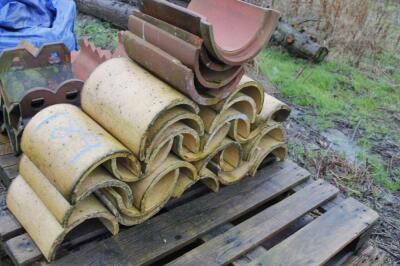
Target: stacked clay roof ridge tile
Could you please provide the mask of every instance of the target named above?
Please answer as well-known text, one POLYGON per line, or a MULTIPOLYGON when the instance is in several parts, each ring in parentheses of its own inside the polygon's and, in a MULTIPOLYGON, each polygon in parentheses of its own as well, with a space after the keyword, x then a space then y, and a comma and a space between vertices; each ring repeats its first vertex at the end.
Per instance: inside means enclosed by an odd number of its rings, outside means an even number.
MULTIPOLYGON (((157 213, 171 197, 179 197, 196 182, 201 182, 217 193, 221 185, 232 185, 248 175, 253 175, 266 159, 284 160, 287 156, 286 134, 282 123, 288 118, 290 107, 267 94, 259 83, 244 75, 242 64, 256 55, 260 47, 253 35, 247 35, 248 43, 243 43, 242 52, 226 53, 229 40, 211 51, 212 40, 207 40, 200 30, 207 26, 208 33, 212 33, 213 26, 220 27, 210 16, 211 25, 207 20, 200 7, 194 2, 190 10, 177 10, 178 17, 187 16, 191 17, 189 28, 181 29, 163 17, 149 12, 133 14, 129 22, 129 31, 120 34, 119 48, 114 53, 95 47, 86 40, 82 41, 82 50, 73 55, 72 67, 85 82, 81 94, 81 108, 65 104, 54 105, 44 109, 34 116, 26 127, 22 137, 22 149, 24 154, 21 160, 19 176, 13 181, 7 196, 7 206, 35 242, 48 261, 53 260, 56 249, 71 230, 88 219, 99 218, 112 234, 118 233, 119 224, 130 226, 144 221, 157 213)), ((277 13, 270 10, 255 10, 251 5, 242 7, 233 1, 223 0, 229 11, 243 9, 258 17, 260 25, 269 25, 265 30, 270 31, 277 13)), ((152 1, 147 2, 163 6, 165 1, 152 1)), ((268 35, 257 30, 261 38, 268 39, 268 35)), ((221 4, 208 3, 216 8, 221 9, 221 4)), ((216 28, 216 43, 220 42, 218 32, 216 28)))

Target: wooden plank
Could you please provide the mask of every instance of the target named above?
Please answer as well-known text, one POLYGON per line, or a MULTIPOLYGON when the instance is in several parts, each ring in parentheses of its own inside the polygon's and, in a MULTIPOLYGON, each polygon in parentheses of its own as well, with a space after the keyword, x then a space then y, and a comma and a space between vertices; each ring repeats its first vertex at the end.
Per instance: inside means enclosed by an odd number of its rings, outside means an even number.
MULTIPOLYGON (((358 254, 352 256, 341 266, 384 266, 385 264, 385 253, 377 248, 372 246, 368 246, 358 254)), ((339 266, 339 264, 335 265, 339 266)))
POLYGON ((0 155, 13 154, 13 150, 11 145, 10 143, 6 143, 4 144, 0 144, 0 155))
POLYGON ((287 266, 294 265, 322 265, 339 252, 348 244, 358 237, 370 227, 378 218, 377 213, 354 199, 349 198, 339 205, 333 208, 311 223, 300 230, 295 234, 273 248, 265 255, 258 260, 250 265, 283 265, 287 266), (290 253, 290 257, 286 255, 290 253))
POLYGON ((8 210, 6 206, 6 193, 5 191, 1 193, 0 194, 0 241, 3 241, 15 236, 23 232, 23 230, 21 226, 11 213, 8 210))
POLYGON ((201 183, 198 183, 194 185, 194 186, 184 193, 181 197, 172 199, 165 205, 164 209, 166 210, 170 210, 177 207, 187 203, 199 197, 208 193, 212 193, 212 192, 208 187, 201 183))
POLYGON ((271 238, 261 244, 261 245, 250 251, 247 254, 232 262, 233 266, 242 266, 247 265, 267 253, 267 250, 278 244, 313 220, 313 217, 310 215, 305 215, 271 238))
POLYGON ((7 154, 5 155, 1 155, 0 158, 0 167, 4 168, 16 165, 18 164, 20 160, 20 156, 16 156, 13 154, 7 154))
POLYGON ((261 257, 267 253, 267 251, 264 247, 260 246, 257 247, 249 252, 247 254, 232 262, 232 265, 237 266, 245 266, 252 262, 260 257, 261 257))
POLYGON ((270 207, 217 237, 194 249, 170 263, 169 265, 179 266, 180 265, 226 265, 263 242, 309 212, 313 210, 334 197, 339 193, 338 189, 331 185, 319 180, 310 185, 298 192, 270 207))
POLYGON ((19 266, 26 265, 30 264, 38 260, 42 257, 42 254, 35 244, 32 240, 27 233, 26 233, 6 241, 4 245, 5 250, 14 264, 19 266))
POLYGON ((9 186, 14 178, 19 174, 18 171, 18 165, 14 165, 3 168, 1 166, 0 168, 0 178, 5 187, 9 187, 9 186))
MULTIPOLYGON (((247 265, 251 260, 251 258, 260 256, 266 253, 267 251, 264 247, 260 246, 257 246, 257 247, 250 251, 244 256, 232 262, 233 265, 236 266, 247 265)), ((234 225, 230 223, 229 223, 218 227, 214 229, 200 237, 201 240, 205 242, 210 240, 218 236, 223 234, 229 230, 234 227, 234 225)))
MULTIPOLYGON (((278 234, 270 239, 262 243, 262 245, 256 247, 248 252, 248 253, 232 262, 232 265, 237 266, 244 266, 248 264, 252 261, 257 259, 267 253, 267 249, 271 248, 282 241, 289 236, 300 229, 313 220, 313 218, 309 215, 305 215, 289 226, 283 230, 278 234)), ((205 242, 210 240, 220 235, 221 235, 229 230, 235 226, 230 223, 218 227, 208 232, 200 237, 201 240, 205 242)))
POLYGON ((216 237, 223 234, 234 227, 234 225, 230 223, 226 223, 228 224, 224 224, 212 230, 201 236, 200 237, 201 240, 205 242, 209 241, 216 237))
MULTIPOLYGON (((321 207, 322 210, 327 211, 332 208, 342 203, 346 198, 341 194, 340 193, 337 197, 330 201, 326 203, 322 206, 321 207)), ((311 180, 307 180, 307 181, 300 184, 294 187, 293 190, 295 192, 300 190, 311 183, 312 182, 311 180)))
POLYGON ((0 144, 5 144, 10 142, 8 136, 5 134, 0 133, 0 144))
POLYGON ((73 249, 81 244, 101 236, 109 236, 110 234, 104 225, 97 219, 93 219, 86 221, 70 232, 68 234, 64 240, 62 244, 60 249, 73 249))
POLYGON ((74 254, 65 257, 54 263, 54 265, 123 265, 127 264, 134 265, 140 265, 152 263, 164 257, 194 241, 201 235, 214 228, 230 221, 258 207, 303 181, 309 176, 308 172, 290 161, 274 164, 267 168, 261 170, 256 177, 244 179, 241 183, 221 189, 220 193, 210 193, 170 211, 155 217, 141 224, 122 232, 118 235, 97 243, 90 244, 74 254))
POLYGON ((0 241, 4 241, 22 233, 23 229, 20 224, 11 213, 7 210, 2 210, 4 211, 0 211, 0 241))
MULTIPOLYGON (((59 248, 56 257, 62 256, 68 254, 70 250, 76 248, 81 244, 95 239, 101 236, 109 236, 108 230, 104 226, 99 220, 88 220, 73 230, 67 235, 62 244, 59 248)), ((16 265, 26 265, 39 260, 40 259, 44 259, 41 252, 27 233, 26 233, 13 238, 12 238, 5 242, 4 246, 7 253, 9 257, 13 260, 16 265)))
MULTIPOLYGON (((7 208, 6 203, 6 198, 7 192, 6 190, 2 190, 0 193, 0 211, 2 211, 6 209, 7 208)), ((0 188, 3 189, 3 187, 0 188)), ((1 187, 1 183, 0 185, 1 187)))

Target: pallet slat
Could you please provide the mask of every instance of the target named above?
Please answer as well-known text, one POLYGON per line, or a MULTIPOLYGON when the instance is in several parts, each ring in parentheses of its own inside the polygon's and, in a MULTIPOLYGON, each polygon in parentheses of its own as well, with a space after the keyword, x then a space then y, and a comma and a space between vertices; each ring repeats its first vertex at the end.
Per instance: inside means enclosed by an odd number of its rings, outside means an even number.
POLYGON ((257 261, 250 265, 283 265, 287 266, 294 265, 320 265, 324 264, 348 244, 355 239, 374 223, 378 218, 377 213, 352 198, 348 198, 341 204, 333 208, 311 223, 269 251, 257 261), (287 255, 290 250, 290 256, 287 255))
POLYGON ((4 168, 16 165, 19 163, 20 157, 18 157, 13 154, 7 154, 0 156, 0 167, 3 168, 4 168))
POLYGON ((0 167, 0 178, 2 183, 8 188, 14 178, 17 177, 18 173, 18 164, 6 167, 0 167))
POLYGON ((0 241, 3 241, 2 242, 23 232, 23 228, 21 226, 11 213, 10 213, 6 207, 6 192, 1 192, 0 195, 0 241))
POLYGON ((10 142, 8 136, 5 134, 0 133, 0 144, 6 144, 10 142))
POLYGON ((15 265, 23 266, 21 265, 27 265, 36 261, 42 257, 42 254, 38 248, 27 233, 23 233, 25 234, 20 235, 9 240, 5 243, 4 247, 7 254, 13 254, 10 257, 15 265))
MULTIPOLYGON (((57 257, 61 257, 54 265, 95 265, 99 264, 114 265, 139 265, 155 263, 185 264, 231 264, 235 266, 249 265, 276 265, 268 257, 278 249, 284 254, 290 252, 280 246, 299 235, 312 226, 308 233, 324 240, 317 244, 315 239, 308 244, 304 235, 288 248, 293 256, 293 250, 299 250, 294 257, 309 253, 315 264, 303 259, 292 264, 320 265, 321 261, 331 266, 341 264, 357 252, 367 239, 372 228, 371 224, 362 219, 364 213, 357 214, 361 208, 344 208, 345 197, 339 195, 315 206, 318 211, 303 215, 300 209, 307 209, 306 200, 318 202, 318 196, 324 189, 317 188, 308 193, 304 192, 318 182, 308 179, 308 172, 290 162, 278 163, 261 170, 255 179, 250 177, 233 187, 224 187, 220 193, 211 193, 198 183, 180 198, 171 200, 158 215, 145 223, 132 228, 124 228, 120 235, 110 238, 103 226, 95 226, 96 220, 91 220, 70 233, 63 243, 57 257), (343 225, 336 228, 331 225, 328 231, 321 230, 314 224, 321 223, 323 217, 331 216, 330 220, 343 220, 343 212, 349 215, 344 218, 343 225), (332 239, 325 235, 332 233, 346 236, 341 238, 342 244, 332 244, 332 239), (350 224, 351 230, 358 226, 359 230, 345 232, 346 224, 350 224), (314 245, 311 252, 303 245, 314 245), (281 211, 270 212, 281 205, 281 211), (298 198, 303 193, 304 198, 298 198), (337 212, 340 207, 342 212, 337 212)), ((5 206, 5 191, 0 193, 0 238, 3 248, 16 265, 29 265, 36 262, 42 266, 43 260, 40 251, 5 206)), ((14 154, 0 155, 0 169, 16 167, 14 154)), ((371 219, 376 219, 376 213, 354 200, 369 214, 371 219)), ((291 265, 285 261, 280 265, 291 265)))
POLYGON ((263 211, 219 236, 211 240, 180 257, 168 265, 226 265, 241 255, 254 248, 270 237, 277 233, 309 212, 320 206, 320 205, 336 196, 339 192, 337 188, 322 181, 315 181, 314 183, 285 199, 263 211))
POLYGON ((0 212, 0 240, 3 241, 7 240, 22 233, 23 229, 19 223, 14 217, 8 210, 4 210, 0 212))
POLYGON ((90 244, 81 250, 63 258, 55 262, 54 265, 120 265, 130 264, 139 265, 152 263, 168 255, 196 239, 211 229, 228 222, 247 212, 248 212, 280 194, 285 192, 308 178, 309 173, 292 162, 288 161, 275 164, 270 167, 260 170, 258 176, 244 180, 239 184, 224 188, 218 193, 211 193, 156 217, 144 223, 122 232, 118 235, 97 243, 90 244))
POLYGON ((3 143, 1 144, 0 145, 0 156, 10 154, 14 153, 13 152, 13 151, 12 147, 10 143, 3 143))
MULTIPOLYGON (((14 264, 19 266, 28 265, 39 260, 44 259, 41 252, 27 233, 23 234, 5 241, 4 248, 9 257, 13 260, 14 264)), ((81 226, 79 232, 73 231, 65 241, 64 241, 58 251, 64 251, 65 248, 70 248, 94 239, 97 237, 104 235, 108 233, 107 229, 97 220, 89 220, 81 226)), ((58 255, 56 253, 56 258, 58 255)))
MULTIPOLYGON (((246 255, 232 262, 233 266, 243 266, 248 264, 251 260, 251 258, 260 256, 268 251, 264 248, 265 247, 259 246, 253 250, 249 251, 246 255)), ((221 235, 229 230, 234 227, 234 225, 230 223, 228 223, 216 228, 213 230, 202 236, 201 235, 201 240, 205 242, 210 240, 220 235, 221 235)))
MULTIPOLYGON (((291 224, 285 229, 267 241, 263 242, 263 244, 254 248, 240 258, 235 260, 231 264, 235 266, 244 266, 246 265, 267 253, 267 249, 272 247, 279 243, 292 234, 300 229, 313 220, 312 215, 305 215, 292 224, 291 224)), ((201 236, 201 240, 205 242, 210 240, 224 233, 234 227, 230 222, 229 224, 225 224, 212 230, 205 235, 201 236)))

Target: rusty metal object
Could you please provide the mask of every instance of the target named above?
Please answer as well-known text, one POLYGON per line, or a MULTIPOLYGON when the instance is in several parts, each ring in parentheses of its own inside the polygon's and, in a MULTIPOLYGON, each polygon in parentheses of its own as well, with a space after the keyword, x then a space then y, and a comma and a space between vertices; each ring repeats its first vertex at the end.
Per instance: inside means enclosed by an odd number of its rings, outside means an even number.
POLYGON ((0 86, 2 119, 3 125, 2 127, 6 129, 16 154, 20 153, 19 141, 22 131, 31 117, 41 110, 51 105, 59 103, 67 103, 79 105, 80 101, 80 92, 84 83, 76 78, 72 71, 70 53, 64 44, 48 44, 43 46, 40 50, 25 42, 22 42, 19 47, 12 49, 6 49, 0 55, 0 86))
POLYGON ((238 0, 222 0, 218 1, 208 0, 192 0, 186 9, 163 0, 138 0, 139 7, 142 12, 167 22, 192 33, 202 38, 209 53, 218 60, 228 65, 241 65, 256 56, 259 52, 269 40, 278 23, 280 13, 274 10, 261 8, 238 0))

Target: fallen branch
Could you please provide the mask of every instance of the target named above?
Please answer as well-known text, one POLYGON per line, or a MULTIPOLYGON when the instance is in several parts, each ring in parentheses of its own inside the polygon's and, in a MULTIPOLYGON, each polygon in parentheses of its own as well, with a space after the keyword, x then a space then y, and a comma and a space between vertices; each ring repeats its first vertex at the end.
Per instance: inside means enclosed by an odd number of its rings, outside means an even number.
POLYGON ((281 19, 275 32, 273 33, 272 40, 275 44, 280 45, 286 48, 290 54, 299 57, 312 60, 312 61, 317 63, 321 62, 325 59, 329 52, 328 48, 321 45, 312 40, 310 36, 306 32, 301 32, 295 28, 290 24, 283 19, 281 19))
POLYGON ((127 29, 128 18, 137 8, 133 3, 137 1, 133 0, 126 3, 120 1, 112 0, 75 0, 79 11, 86 14, 108 21, 119 28, 123 29, 127 29))

